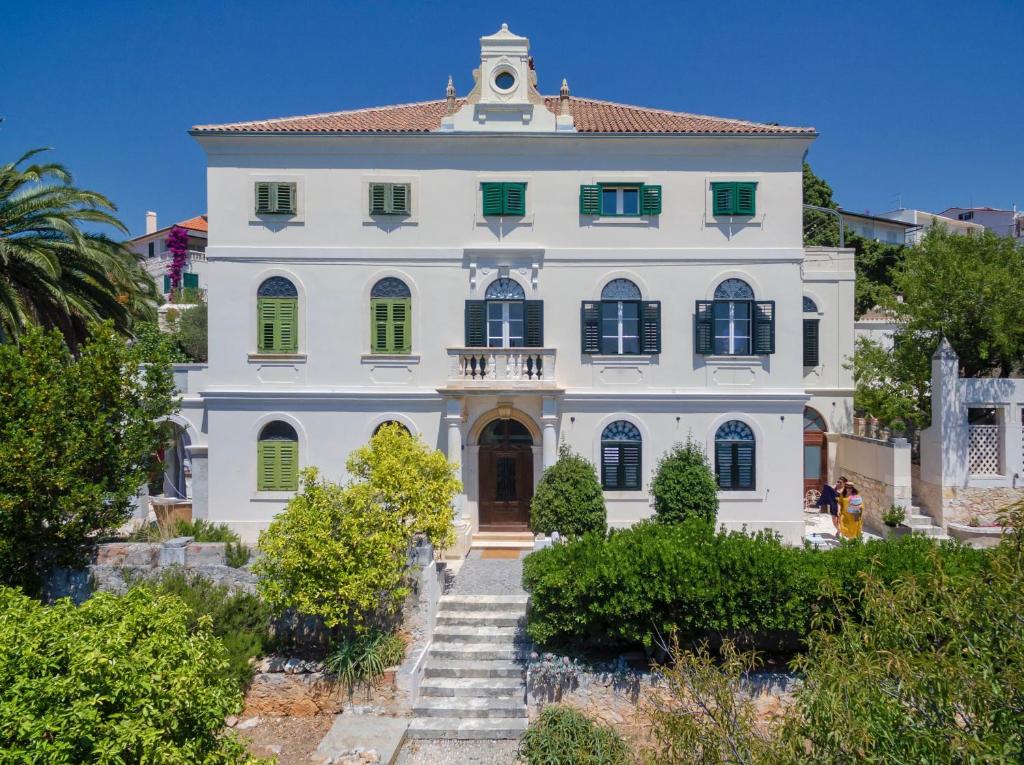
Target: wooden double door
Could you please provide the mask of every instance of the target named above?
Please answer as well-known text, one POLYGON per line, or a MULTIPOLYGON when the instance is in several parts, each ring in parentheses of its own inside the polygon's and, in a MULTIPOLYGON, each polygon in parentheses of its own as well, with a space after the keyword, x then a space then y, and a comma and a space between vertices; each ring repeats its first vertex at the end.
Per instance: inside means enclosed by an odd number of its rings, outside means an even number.
POLYGON ((492 531, 524 531, 529 529, 530 505, 533 494, 533 440, 525 426, 515 420, 495 420, 484 429, 479 442, 478 462, 479 490, 478 500, 480 529, 492 531))
POLYGON ((825 421, 819 413, 810 408, 805 408, 804 415, 803 448, 804 466, 804 495, 810 490, 820 491, 823 485, 828 479, 828 453, 825 421))

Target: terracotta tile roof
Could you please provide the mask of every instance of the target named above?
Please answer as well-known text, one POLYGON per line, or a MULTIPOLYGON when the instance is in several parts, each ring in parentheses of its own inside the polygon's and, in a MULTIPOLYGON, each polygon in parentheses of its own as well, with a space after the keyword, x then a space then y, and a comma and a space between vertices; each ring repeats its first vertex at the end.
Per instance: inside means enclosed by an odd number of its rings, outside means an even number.
POLYGON ((208 215, 202 214, 176 224, 181 227, 195 231, 208 232, 208 215))
MULTIPOLYGON (((571 97, 569 107, 574 118, 577 131, 583 133, 647 133, 772 135, 815 134, 814 127, 791 127, 639 107, 598 100, 571 97)), ((438 131, 447 103, 442 99, 434 101, 283 118, 215 125, 199 125, 192 128, 194 133, 421 133, 438 131)), ((545 105, 554 113, 558 107, 558 97, 545 97, 545 105)), ((458 107, 464 105, 466 99, 458 99, 458 107)))

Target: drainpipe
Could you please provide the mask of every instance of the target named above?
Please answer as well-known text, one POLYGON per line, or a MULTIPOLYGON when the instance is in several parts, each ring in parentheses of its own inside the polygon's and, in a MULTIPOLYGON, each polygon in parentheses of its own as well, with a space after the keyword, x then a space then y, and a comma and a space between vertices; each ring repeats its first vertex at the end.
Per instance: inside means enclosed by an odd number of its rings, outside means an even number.
POLYGON ((841 214, 835 209, 806 204, 803 204, 803 208, 831 214, 836 216, 839 222, 839 232, 840 242, 839 247, 841 248, 845 247, 845 223, 841 214))

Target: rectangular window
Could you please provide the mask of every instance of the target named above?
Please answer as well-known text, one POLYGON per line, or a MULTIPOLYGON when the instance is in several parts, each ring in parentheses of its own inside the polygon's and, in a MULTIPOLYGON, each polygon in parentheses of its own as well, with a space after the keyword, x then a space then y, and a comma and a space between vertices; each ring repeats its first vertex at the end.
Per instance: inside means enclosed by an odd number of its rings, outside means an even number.
POLYGON ((198 289, 199 285, 198 274, 189 272, 182 273, 183 283, 183 287, 186 289, 198 289))
POLYGON ((747 301, 715 301, 713 307, 714 331, 714 355, 749 355, 751 346, 751 303, 747 301))
POLYGON ((296 441, 280 440, 264 440, 258 442, 257 491, 296 491, 298 484, 298 445, 296 441))
POLYGON ((641 490, 641 443, 612 443, 602 443, 602 487, 606 490, 641 490))
POLYGON ((255 187, 255 214, 281 214, 294 215, 296 211, 296 190, 297 184, 293 182, 256 182, 255 187))
POLYGON ((518 182, 486 182, 481 184, 482 198, 482 211, 484 216, 521 216, 526 214, 526 183, 518 182))
POLYGON ((155 258, 155 242, 148 242, 148 258, 155 258))
POLYGON ((729 491, 755 491, 755 450, 754 443, 718 442, 715 449, 715 468, 719 489, 729 491))
POLYGON ((608 216, 638 216, 640 212, 640 186, 601 186, 601 214, 608 216))
POLYGON ((410 203, 411 195, 410 184, 398 183, 370 183, 369 188, 369 214, 374 215, 410 215, 410 203))
POLYGON ((524 301, 487 301, 487 323, 488 347, 503 348, 523 347, 525 334, 524 307, 524 301))
POLYGON ((294 353, 297 349, 297 302, 296 298, 258 297, 258 351, 265 353, 294 353))
POLYGON ((580 214, 620 217, 658 216, 661 212, 661 186, 644 184, 599 184, 580 186, 580 214))
POLYGON ((712 182, 713 216, 752 216, 756 214, 756 192, 757 182, 712 182))
POLYGON ((601 305, 601 353, 611 355, 640 354, 640 316, 639 303, 634 301, 603 301, 601 305))
POLYGON ((386 299, 382 298, 371 299, 371 352, 376 353, 385 353, 402 354, 411 352, 411 299, 407 298, 386 299))
POLYGON ((819 319, 803 319, 803 365, 806 367, 814 367, 819 365, 819 319))

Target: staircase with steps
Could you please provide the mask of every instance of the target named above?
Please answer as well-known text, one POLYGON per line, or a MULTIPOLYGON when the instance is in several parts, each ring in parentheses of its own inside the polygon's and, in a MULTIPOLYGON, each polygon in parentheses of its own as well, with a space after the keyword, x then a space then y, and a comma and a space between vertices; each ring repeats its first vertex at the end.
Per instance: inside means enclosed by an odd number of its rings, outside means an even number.
POLYGON ((912 498, 911 502, 911 506, 903 524, 911 529, 912 533, 928 536, 937 540, 943 540, 951 538, 945 532, 943 528, 935 524, 933 519, 928 514, 924 513, 918 503, 917 498, 912 498))
POLYGON ((535 538, 532 532, 506 532, 482 531, 472 535, 471 546, 475 548, 534 550, 535 538))
POLYGON ((441 597, 434 630, 408 736, 421 739, 512 739, 521 737, 527 726, 527 714, 524 660, 531 650, 524 631, 527 595, 479 596, 445 596, 441 597))

